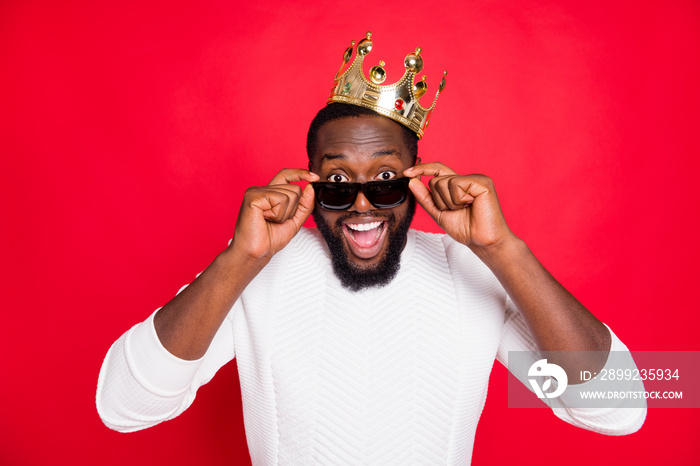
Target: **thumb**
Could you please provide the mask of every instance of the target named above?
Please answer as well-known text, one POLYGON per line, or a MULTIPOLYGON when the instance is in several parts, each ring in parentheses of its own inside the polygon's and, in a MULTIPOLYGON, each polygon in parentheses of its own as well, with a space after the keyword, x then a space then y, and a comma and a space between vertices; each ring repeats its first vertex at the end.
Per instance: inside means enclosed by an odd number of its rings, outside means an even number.
POLYGON ((409 183, 409 187, 413 193, 418 203, 437 221, 440 211, 433 201, 431 191, 417 178, 412 178, 409 183))
POLYGON ((298 230, 300 229, 313 210, 315 205, 315 194, 312 183, 308 183, 304 188, 298 204, 296 212, 292 218, 298 230))

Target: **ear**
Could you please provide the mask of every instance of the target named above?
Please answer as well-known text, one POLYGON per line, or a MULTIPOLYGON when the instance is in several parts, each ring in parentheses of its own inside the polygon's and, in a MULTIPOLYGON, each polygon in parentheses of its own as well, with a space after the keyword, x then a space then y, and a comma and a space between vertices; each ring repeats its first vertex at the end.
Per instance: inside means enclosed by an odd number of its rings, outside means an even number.
POLYGON ((414 165, 418 165, 421 164, 421 159, 422 158, 418 157, 417 156, 416 161, 414 165))

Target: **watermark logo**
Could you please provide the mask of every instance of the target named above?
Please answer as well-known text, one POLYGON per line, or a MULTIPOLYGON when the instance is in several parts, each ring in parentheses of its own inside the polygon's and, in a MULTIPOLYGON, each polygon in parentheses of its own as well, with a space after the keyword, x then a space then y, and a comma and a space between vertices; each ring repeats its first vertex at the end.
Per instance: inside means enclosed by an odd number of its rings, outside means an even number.
POLYGON ((700 408, 700 351, 572 351, 508 351, 508 407, 513 408, 543 408, 565 406, 569 408, 664 408, 700 408), (578 368, 574 373, 566 364, 578 368))
POLYGON ((558 365, 547 362, 547 359, 542 359, 535 362, 530 368, 528 372, 529 382, 538 398, 555 398, 560 396, 565 390, 568 384, 568 378, 565 371, 558 365), (556 379, 557 383, 557 388, 552 392, 546 392, 552 387, 552 378, 556 379), (540 388, 540 386, 537 379, 532 377, 548 377, 540 388))

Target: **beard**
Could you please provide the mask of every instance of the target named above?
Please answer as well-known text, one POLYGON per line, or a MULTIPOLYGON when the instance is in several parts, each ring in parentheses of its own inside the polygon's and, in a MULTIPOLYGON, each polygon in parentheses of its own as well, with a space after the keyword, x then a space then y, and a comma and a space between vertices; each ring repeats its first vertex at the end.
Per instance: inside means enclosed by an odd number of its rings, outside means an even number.
MULTIPOLYGON (((318 212, 318 206, 312 213, 313 217, 319 231, 326 242, 330 252, 333 270, 343 287, 355 292, 368 288, 385 286, 395 277, 399 270, 401 254, 405 245, 408 231, 414 215, 416 206, 415 198, 409 195, 406 201, 408 205, 405 217, 397 224, 395 215, 391 211, 383 228, 390 228, 387 232, 388 247, 378 263, 371 267, 360 267, 350 261, 344 243, 343 222, 354 217, 380 216, 380 214, 371 211, 363 213, 349 212, 337 219, 332 228, 318 212)), ((385 213, 381 216, 386 217, 385 213)))

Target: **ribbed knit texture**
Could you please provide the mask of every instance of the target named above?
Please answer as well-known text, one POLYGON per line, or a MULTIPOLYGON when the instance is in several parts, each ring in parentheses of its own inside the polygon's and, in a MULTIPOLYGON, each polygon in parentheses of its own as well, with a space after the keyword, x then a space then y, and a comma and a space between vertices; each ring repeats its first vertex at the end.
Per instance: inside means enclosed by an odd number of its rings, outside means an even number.
MULTIPOLYGON (((249 286, 233 308, 206 355, 198 362, 181 361, 169 354, 157 341, 151 318, 125 334, 108 353, 99 379, 97 399, 99 413, 109 427, 124 431, 137 430, 174 417, 190 405, 197 389, 236 353, 241 384, 246 432, 254 465, 294 464, 313 465, 469 464, 476 428, 486 397, 489 375, 495 358, 506 360, 508 350, 535 350, 534 343, 523 320, 492 273, 467 248, 442 235, 410 231, 398 276, 387 286, 355 293, 343 289, 332 271, 324 241, 315 230, 304 229, 270 263, 249 286)), ((610 434, 637 427, 645 416, 638 410, 568 410, 560 405, 554 412, 568 422, 610 434)))

